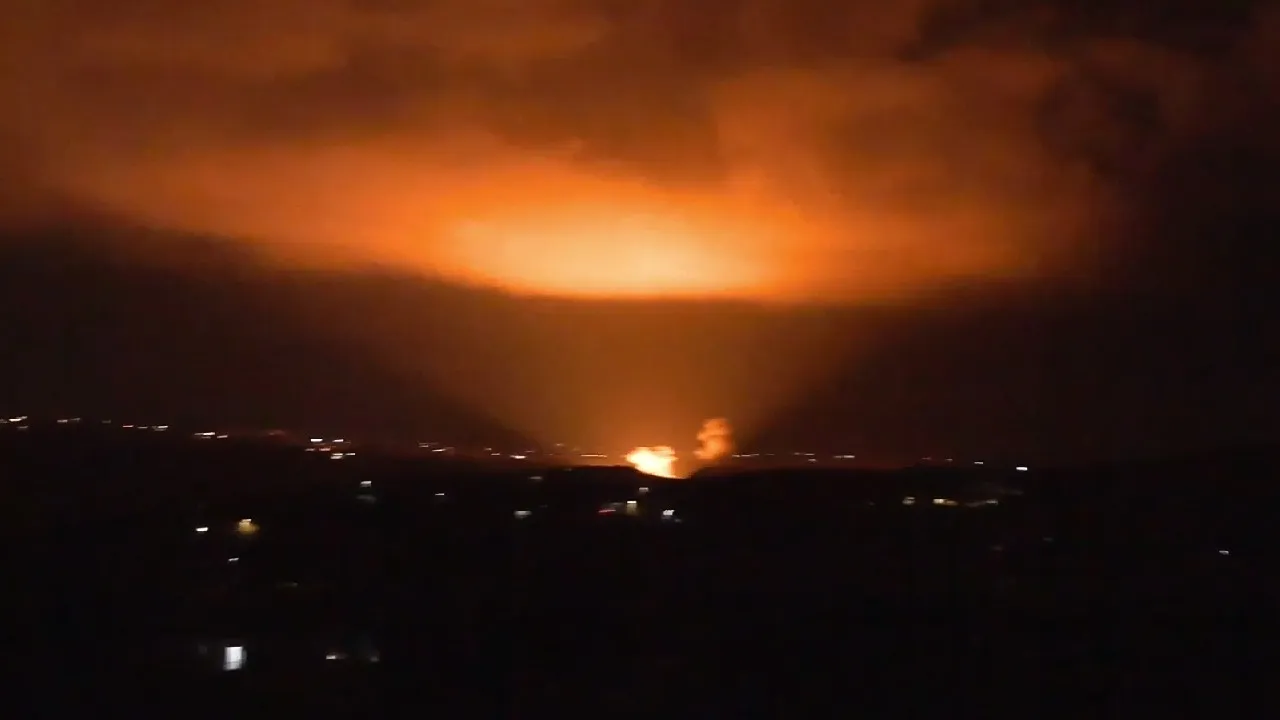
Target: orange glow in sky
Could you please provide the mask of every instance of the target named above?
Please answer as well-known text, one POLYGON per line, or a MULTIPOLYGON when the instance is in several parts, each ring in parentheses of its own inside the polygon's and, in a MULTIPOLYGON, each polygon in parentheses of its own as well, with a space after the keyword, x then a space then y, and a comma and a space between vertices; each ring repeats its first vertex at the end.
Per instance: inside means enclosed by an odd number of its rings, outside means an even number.
POLYGON ((695 298, 779 302, 827 301, 852 302, 913 295, 954 279, 1018 275, 1037 257, 1007 233, 1017 216, 961 204, 919 217, 863 198, 840 208, 820 193, 794 201, 776 186, 742 179, 703 187, 670 187, 593 170, 561 158, 525 159, 489 148, 479 155, 490 161, 463 168, 458 159, 423 151, 418 155, 375 144, 299 153, 264 148, 246 153, 178 153, 167 158, 107 162, 77 176, 78 191, 150 224, 241 238, 262 255, 292 265, 353 269, 373 265, 516 294, 585 298, 695 298))
MULTIPOLYGON (((1097 222, 1111 211, 1112 189, 1080 156, 1046 141, 1044 107, 1086 68, 1088 76, 1116 74, 1124 87, 1146 88, 1180 108, 1197 77, 1162 49, 1085 37, 1063 53, 1032 42, 976 42, 938 49, 927 61, 907 61, 943 3, 851 1, 839 10, 843 29, 792 21, 793 2, 757 0, 707 42, 715 63, 692 59, 672 29, 725 19, 696 3, 649 3, 646 11, 618 13, 610 3, 551 0, 439 0, 428 3, 354 3, 341 0, 213 1, 196 5, 137 0, 129 12, 90 12, 77 4, 0 0, 0 88, 24 99, 23 110, 0 117, 0 139, 24 149, 40 187, 131 225, 231 240, 278 262, 360 272, 370 266, 513 293, 579 298, 683 297, 795 303, 859 303, 921 298, 958 284, 1071 276, 1091 255, 1097 222), (848 54, 793 52, 832 32, 847 32, 848 54)), ((1092 95, 1085 92, 1057 131, 1075 147, 1123 145, 1092 95)))
POLYGON ((604 208, 571 210, 562 217, 530 218, 502 218, 463 222, 451 232, 440 258, 442 267, 468 280, 515 291, 569 295, 616 297, 679 295, 748 295, 774 282, 768 266, 734 246, 734 238, 712 227, 699 227, 678 217, 604 208))

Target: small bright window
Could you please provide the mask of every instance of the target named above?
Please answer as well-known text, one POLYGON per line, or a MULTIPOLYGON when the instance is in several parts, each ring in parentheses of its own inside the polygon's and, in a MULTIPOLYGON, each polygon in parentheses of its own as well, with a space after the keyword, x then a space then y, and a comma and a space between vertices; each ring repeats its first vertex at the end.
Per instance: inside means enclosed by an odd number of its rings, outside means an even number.
POLYGON ((224 648, 223 669, 227 671, 232 671, 242 669, 245 659, 245 654, 243 646, 228 646, 224 648))

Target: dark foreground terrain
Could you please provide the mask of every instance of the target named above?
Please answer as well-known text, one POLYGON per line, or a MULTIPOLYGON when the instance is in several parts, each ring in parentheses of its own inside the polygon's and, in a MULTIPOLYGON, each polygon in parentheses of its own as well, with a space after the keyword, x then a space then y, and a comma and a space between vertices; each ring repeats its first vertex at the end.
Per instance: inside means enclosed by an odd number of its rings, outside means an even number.
POLYGON ((0 429, 11 642, 5 642, 15 716, 100 716, 118 707, 179 717, 275 712, 300 717, 436 709, 451 717, 540 717, 554 711, 630 717, 818 717, 871 706, 880 714, 981 716, 1049 712, 1075 718, 1155 710, 1178 716, 1255 717, 1278 663, 1271 627, 1277 599, 1276 461, 1263 452, 1056 472, 916 468, 892 473, 819 470, 722 472, 682 482, 660 481, 623 469, 491 468, 362 453, 342 460, 284 445, 125 437, 108 432, 0 429))

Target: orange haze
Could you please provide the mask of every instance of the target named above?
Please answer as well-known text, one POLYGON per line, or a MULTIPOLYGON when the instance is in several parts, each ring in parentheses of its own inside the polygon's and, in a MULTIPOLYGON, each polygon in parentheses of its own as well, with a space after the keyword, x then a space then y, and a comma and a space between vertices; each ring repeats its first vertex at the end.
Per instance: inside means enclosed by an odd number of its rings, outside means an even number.
POLYGON ((1053 49, 1017 37, 1040 37, 1041 15, 1012 18, 1008 28, 939 47, 926 59, 909 61, 925 28, 951 6, 945 1, 848 2, 828 21, 803 22, 786 0, 749 0, 728 18, 694 3, 638 3, 635 12, 620 12, 609 3, 550 0, 443 0, 427 3, 354 3, 340 0, 180 3, 134 0, 93 11, 94 3, 0 0, 0 92, 24 101, 0 118, 0 150, 17 147, 42 187, 139 225, 237 239, 275 262, 333 269, 386 268, 514 293, 579 298, 712 298, 770 302, 861 302, 918 297, 961 283, 1071 276, 1093 249, 1088 242, 1112 207, 1112 194, 1074 148, 1128 148, 1126 130, 1100 107, 1087 78, 1104 76, 1156 94, 1173 133, 1192 115, 1196 88, 1182 58, 1159 47, 1086 37, 1053 49), (698 42, 725 43, 693 54, 672 28, 721 27, 698 42), (1049 117, 1060 125, 1046 129, 1045 104, 1060 97, 1079 103, 1049 117), (853 52, 805 54, 817 36, 853 52))

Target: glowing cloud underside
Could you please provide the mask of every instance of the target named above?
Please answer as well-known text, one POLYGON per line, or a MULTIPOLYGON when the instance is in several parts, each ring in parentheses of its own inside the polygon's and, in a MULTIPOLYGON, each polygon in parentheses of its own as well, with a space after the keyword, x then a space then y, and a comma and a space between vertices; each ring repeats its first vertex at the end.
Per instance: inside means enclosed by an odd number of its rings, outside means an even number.
MULTIPOLYGON (((785 0, 750 0, 706 49, 717 62, 693 61, 672 30, 717 21, 716 9, 697 3, 644 3, 645 11, 618 13, 614 3, 585 0, 449 0, 367 3, 333 0, 186 3, 130 2, 146 11, 88 12, 89 3, 0 0, 0 93, 24 99, 22 111, 0 116, 0 142, 23 151, 41 188, 141 226, 237 239, 277 261, 349 270, 370 265, 515 293, 590 298, 671 296, 854 303, 924 295, 958 282, 1073 276, 1097 255, 1094 240, 1130 196, 1090 167, 1143 167, 1196 128, 1209 83, 1197 58, 1151 41, 1082 32, 1069 13, 974 13, 974 25, 918 60, 921 27, 951 27, 955 1, 843 2, 835 26, 785 0), (1164 145, 1108 98, 1117 86, 1154 101, 1164 145), (848 53, 810 52, 834 31, 848 53), (1035 42, 1058 21, 1062 44, 1035 42)), ((1222 71, 1274 70, 1275 13, 1268 13, 1222 71)), ((0 203, 0 225, 6 211, 30 213, 25 202, 0 203)))

